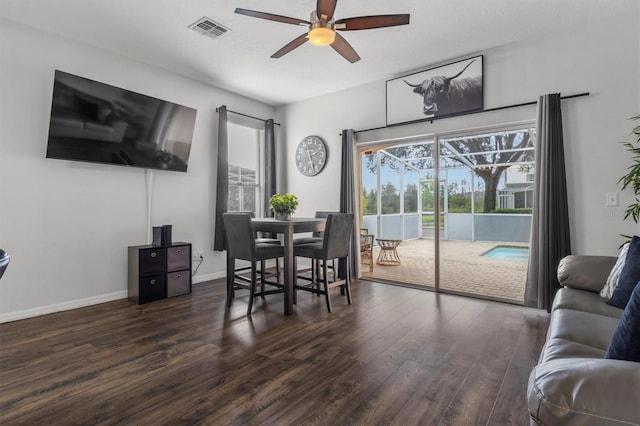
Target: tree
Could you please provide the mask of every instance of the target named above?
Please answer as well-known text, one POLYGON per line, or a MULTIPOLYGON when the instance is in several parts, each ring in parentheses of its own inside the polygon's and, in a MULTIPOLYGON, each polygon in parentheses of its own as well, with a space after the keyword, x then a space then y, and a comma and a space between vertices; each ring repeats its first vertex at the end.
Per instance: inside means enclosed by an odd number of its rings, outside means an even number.
POLYGON ((363 211, 363 215, 373 215, 377 214, 377 196, 376 192, 372 189, 368 194, 365 187, 362 203, 363 211))
POLYGON ((414 184, 407 184, 404 195, 404 212, 410 213, 414 213, 418 211, 417 206, 418 201, 417 198, 417 186, 414 184))
MULTIPOLYGON (((471 155, 465 157, 472 161, 475 167, 474 172, 485 182, 485 195, 483 212, 487 213, 496 209, 497 188, 501 177, 505 170, 515 163, 526 160, 531 161, 533 157, 531 151, 519 151, 513 149, 532 146, 530 131, 502 134, 456 141, 456 140, 446 141, 460 153, 471 155)), ((464 164, 466 163, 457 157, 451 160, 464 164)))
MULTIPOLYGON (((440 154, 441 162, 444 167, 450 167, 463 165, 470 168, 483 180, 485 188, 484 195, 484 202, 476 204, 477 208, 481 203, 483 212, 488 213, 496 208, 497 187, 504 172, 515 163, 533 161, 533 151, 520 149, 533 147, 533 136, 530 128, 509 132, 504 132, 472 137, 446 139, 442 141, 440 154)), ((415 167, 424 170, 435 169, 435 163, 432 153, 432 144, 422 144, 406 145, 390 148, 383 150, 395 157, 401 158, 415 167)), ((382 154, 381 163, 397 170, 401 162, 382 154)), ((367 169, 375 174, 377 163, 374 155, 367 157, 367 169)))

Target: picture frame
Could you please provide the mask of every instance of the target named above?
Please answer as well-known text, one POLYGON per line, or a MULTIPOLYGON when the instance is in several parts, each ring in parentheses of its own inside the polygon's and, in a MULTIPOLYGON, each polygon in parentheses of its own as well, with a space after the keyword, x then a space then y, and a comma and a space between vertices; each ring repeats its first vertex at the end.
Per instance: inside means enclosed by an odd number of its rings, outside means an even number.
POLYGON ((483 54, 473 57, 388 80, 386 82, 386 116, 387 126, 410 122, 449 117, 484 110, 483 54))

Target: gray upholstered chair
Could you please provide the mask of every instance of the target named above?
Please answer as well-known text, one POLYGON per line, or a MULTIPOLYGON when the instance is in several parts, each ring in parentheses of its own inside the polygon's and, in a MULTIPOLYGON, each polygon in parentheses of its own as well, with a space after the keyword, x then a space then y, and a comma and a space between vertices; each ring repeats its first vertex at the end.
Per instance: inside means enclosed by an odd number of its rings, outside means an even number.
MULTIPOLYGON (((271 244, 280 245, 281 243, 278 239, 267 237, 260 236, 260 233, 256 233, 256 244, 271 244)), ((242 280, 243 279, 242 274, 250 270, 252 268, 249 266, 240 266, 235 268, 235 272, 238 278, 242 280)), ((245 213, 250 215, 252 219, 255 218, 255 213, 252 211, 239 211, 230 213, 245 213)), ((279 260, 276 258, 276 267, 275 276, 278 277, 280 276, 279 260)), ((266 271, 265 261, 261 261, 260 270, 258 270, 258 274, 262 275, 262 271, 265 270, 266 271)), ((266 272, 266 277, 274 276, 274 273, 270 272, 266 272)), ((264 284, 262 284, 262 291, 264 291, 264 284)))
POLYGON ((251 314, 254 298, 259 295, 263 296, 267 294, 282 293, 284 288, 281 283, 267 281, 264 268, 260 269, 260 280, 262 287, 261 292, 256 292, 257 278, 257 263, 270 259, 276 259, 284 256, 284 247, 276 244, 256 244, 256 234, 252 226, 250 213, 223 213, 223 220, 227 242, 227 306, 230 306, 236 289, 249 289, 249 298, 247 315, 251 314), (241 259, 251 262, 250 278, 242 277, 235 273, 235 259, 241 259), (276 287, 276 290, 264 290, 265 283, 276 287))
POLYGON ((328 312, 331 312, 330 288, 340 287, 346 292, 348 303, 352 304, 350 286, 349 257, 350 241, 353 229, 354 215, 349 213, 332 213, 328 215, 322 242, 317 242, 294 246, 294 253, 296 257, 303 257, 318 261, 323 261, 322 274, 316 274, 312 268, 312 282, 308 285, 296 285, 296 290, 303 290, 318 294, 325 294, 328 312), (339 279, 333 274, 333 281, 330 280, 327 271, 328 260, 346 258, 345 279, 339 279))
POLYGON ((7 268, 10 261, 10 257, 8 253, 0 248, 0 278, 2 277, 4 273, 7 268))
MULTIPOLYGON (((305 237, 295 238, 293 242, 294 247, 305 244, 322 242, 324 233, 324 231, 319 231, 311 233, 313 234, 309 237, 305 237)), ((339 212, 320 211, 316 211, 315 218, 321 218, 326 219, 330 213, 337 213, 339 212)), ((300 271, 303 273, 297 277, 304 280, 311 280, 306 273, 310 270, 306 268, 300 271)), ((310 269, 316 273, 319 273, 320 264, 312 260, 312 264, 310 269)), ((331 265, 327 267, 333 271, 335 270, 335 262, 332 261, 331 265)))
MULTIPOLYGON (((313 232, 311 237, 305 237, 295 238, 293 241, 294 246, 305 244, 313 243, 322 242, 323 237, 324 233, 323 231, 313 232)), ((330 213, 337 213, 339 212, 320 211, 316 211, 314 218, 321 218, 326 219, 330 213)))

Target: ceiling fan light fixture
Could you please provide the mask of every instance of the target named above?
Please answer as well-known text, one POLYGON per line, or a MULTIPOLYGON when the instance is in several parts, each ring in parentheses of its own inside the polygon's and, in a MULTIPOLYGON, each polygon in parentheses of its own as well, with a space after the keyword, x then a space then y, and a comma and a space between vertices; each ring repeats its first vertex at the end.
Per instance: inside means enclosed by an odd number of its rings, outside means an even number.
POLYGON ((325 46, 330 45, 334 42, 336 35, 334 30, 326 27, 318 26, 310 30, 308 34, 309 42, 316 46, 325 46))

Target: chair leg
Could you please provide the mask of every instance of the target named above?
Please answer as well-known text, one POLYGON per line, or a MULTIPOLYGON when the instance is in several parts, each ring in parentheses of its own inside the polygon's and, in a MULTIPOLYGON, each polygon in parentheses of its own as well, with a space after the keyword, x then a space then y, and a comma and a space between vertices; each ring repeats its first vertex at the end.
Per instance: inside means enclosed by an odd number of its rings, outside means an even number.
MULTIPOLYGON (((318 259, 312 259, 312 287, 314 282, 317 290, 320 291, 321 272, 320 269, 320 260, 318 259), (313 272, 315 269, 315 282, 313 276, 313 272)), ((319 297, 320 296, 320 292, 315 294, 319 297)), ((324 276, 321 278, 324 279, 324 276)))
POLYGON ((330 300, 329 281, 327 275, 327 261, 323 261, 323 278, 325 290, 326 302, 327 308, 330 313, 332 312, 331 302, 330 300))
POLYGON ((227 307, 231 307, 232 298, 234 297, 235 277, 235 258, 232 258, 227 255, 227 307))
POLYGON ((297 304, 297 289, 296 291, 297 279, 298 275, 297 274, 297 259, 294 255, 293 264, 294 277, 293 290, 293 304, 297 304))
POLYGON ((265 271, 266 263, 263 259, 261 262, 260 274, 261 286, 261 292, 264 293, 260 296, 264 299, 265 285, 265 271))
POLYGON ((252 262, 251 272, 251 276, 250 291, 248 305, 247 315, 251 315, 255 292, 256 283, 257 279, 256 262, 252 262))
POLYGON ((350 285, 350 280, 351 278, 350 273, 349 262, 349 258, 347 255, 346 260, 347 265, 345 273, 345 279, 346 283, 344 287, 346 290, 348 304, 352 304, 351 294, 350 285))

